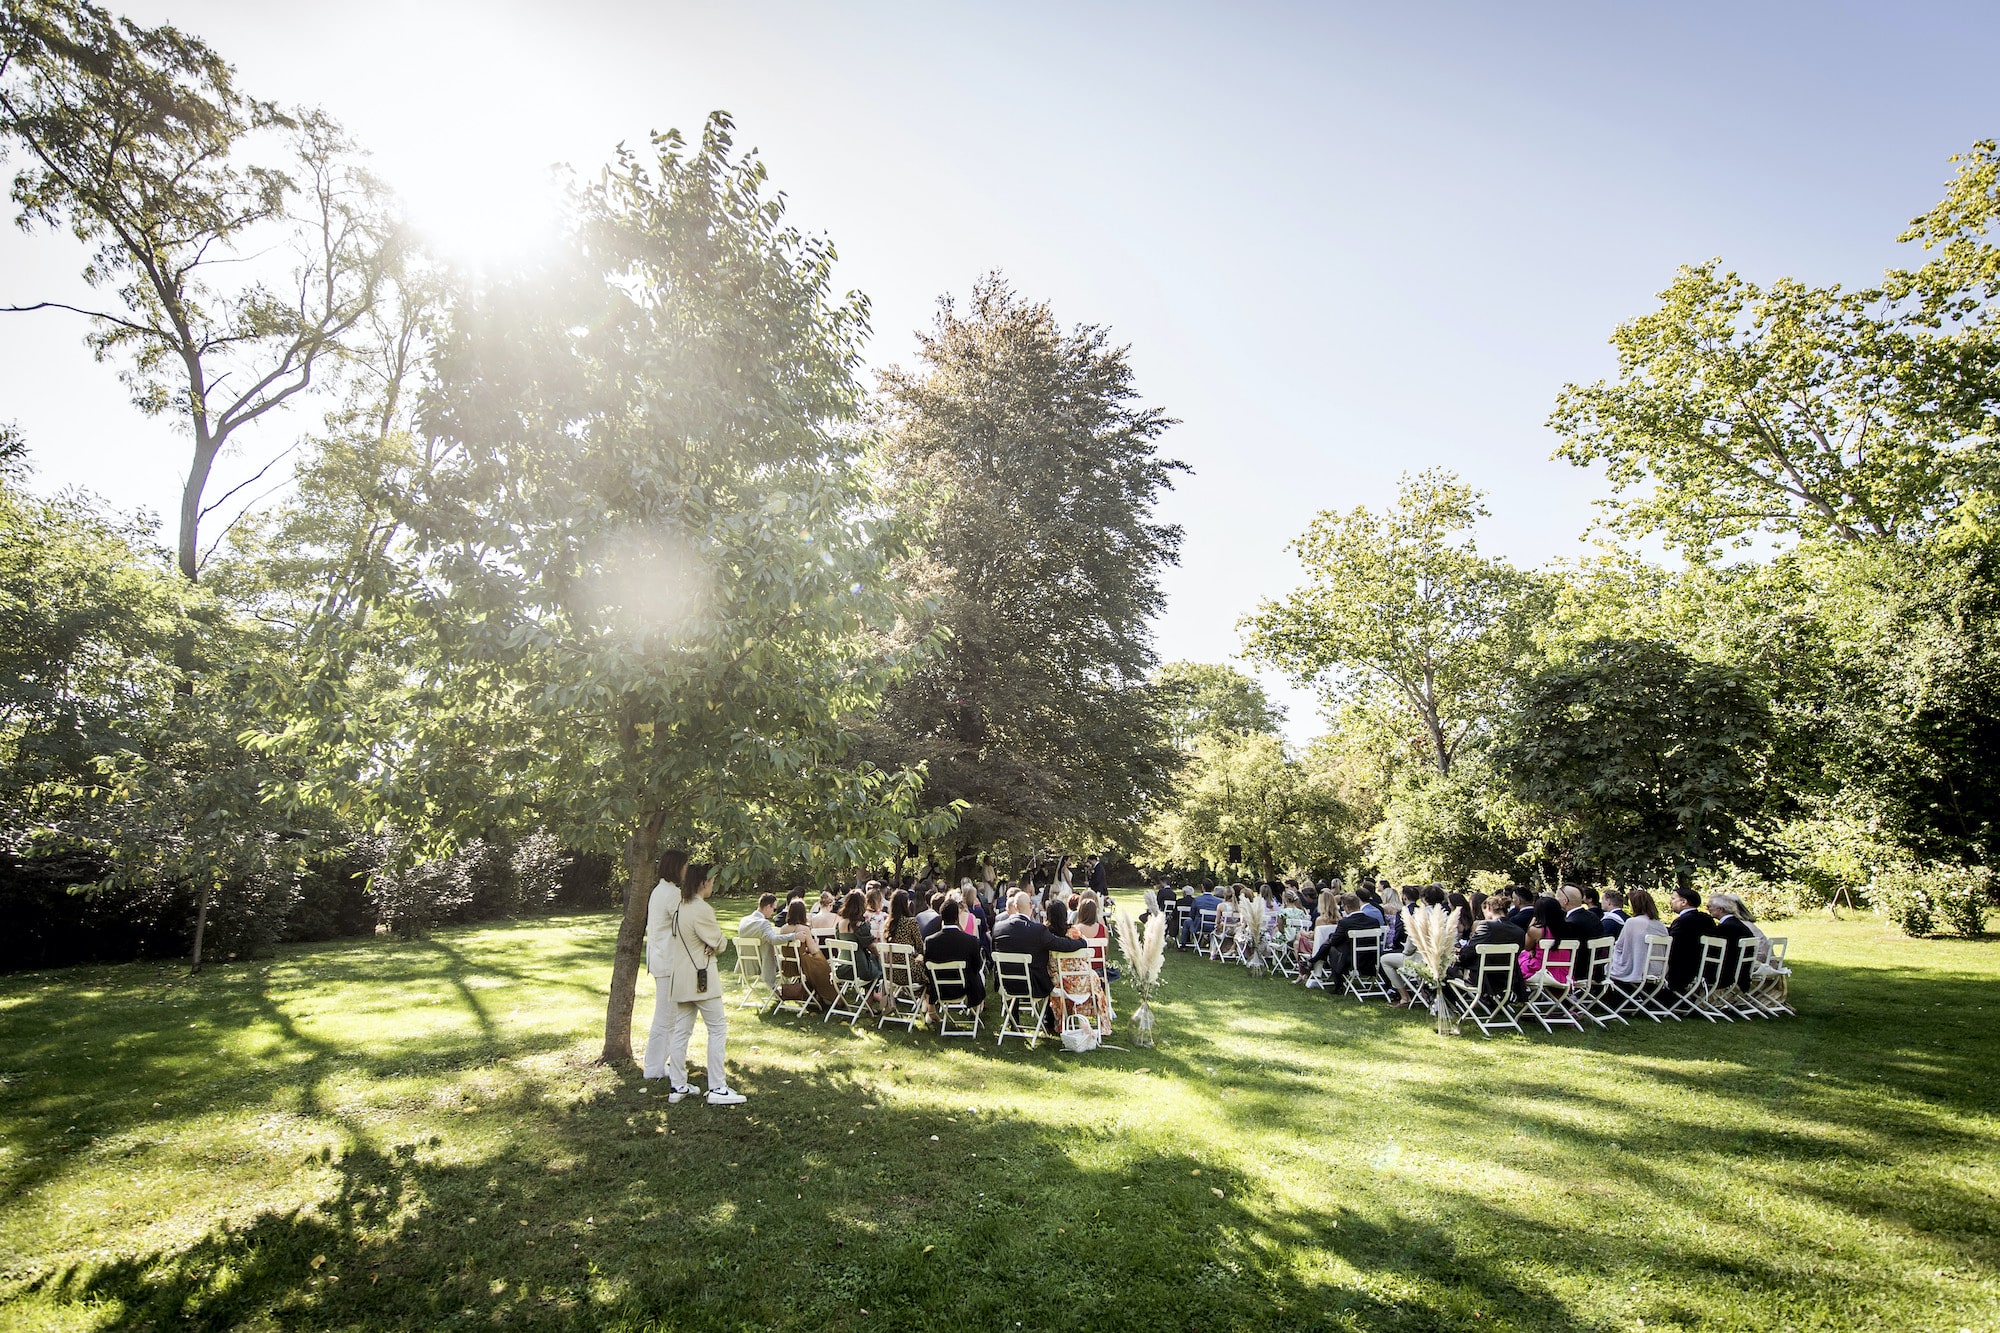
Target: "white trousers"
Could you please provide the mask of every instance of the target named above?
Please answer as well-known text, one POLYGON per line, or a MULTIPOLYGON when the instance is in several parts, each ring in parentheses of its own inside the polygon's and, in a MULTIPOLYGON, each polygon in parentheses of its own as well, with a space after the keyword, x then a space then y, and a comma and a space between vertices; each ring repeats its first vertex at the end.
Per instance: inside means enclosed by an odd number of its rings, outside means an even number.
POLYGON ((655 975, 656 1001, 642 1065, 643 1078, 656 1079, 665 1076, 668 1047, 676 1018, 673 1002, 670 997, 670 978, 655 975))
POLYGON ((726 1037, 726 1012, 724 1000, 720 997, 701 1000, 673 1002, 675 1017, 666 1071, 670 1086, 679 1087, 686 1084, 686 1062, 691 1036, 698 1010, 706 1028, 707 1048, 707 1090, 712 1091, 726 1087, 724 1060, 726 1037))

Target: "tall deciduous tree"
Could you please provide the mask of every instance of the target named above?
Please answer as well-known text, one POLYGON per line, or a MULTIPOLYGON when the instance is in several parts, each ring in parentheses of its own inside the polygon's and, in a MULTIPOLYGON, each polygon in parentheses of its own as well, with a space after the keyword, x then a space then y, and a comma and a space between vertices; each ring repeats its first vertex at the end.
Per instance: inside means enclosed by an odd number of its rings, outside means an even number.
POLYGON ((873 742, 896 761, 928 764, 927 800, 967 802, 959 845, 1022 847, 1038 838, 1130 835, 1174 763, 1145 676, 1153 661, 1148 620, 1162 607, 1159 572, 1177 558, 1181 530, 1154 520, 1154 505, 1182 464, 1159 456, 1157 440, 1174 423, 1158 409, 1136 405, 1128 354, 1096 326, 1061 327, 1047 305, 1022 300, 995 274, 977 284, 967 311, 945 299, 933 328, 920 341, 920 368, 885 373, 883 462, 889 503, 916 518, 922 530, 900 573, 925 602, 904 632, 944 637, 944 649, 891 692, 873 742))
POLYGON ((1625 881, 1687 885, 1696 871, 1762 856, 1761 823, 1767 809, 1763 769, 1772 743, 1771 711, 1737 671, 1725 666, 1698 662, 1668 644, 1612 639, 1582 644, 1572 657, 1543 669, 1523 686, 1518 710, 1493 753, 1495 766, 1525 802, 1574 825, 1579 856, 1625 881))
POLYGON ((273 742, 309 750, 334 789, 371 798, 388 818, 446 835, 476 832, 464 821, 544 823, 576 847, 622 854, 627 890, 608 999, 603 1058, 627 1059, 648 896, 663 843, 703 845, 725 860, 725 878, 745 877, 778 862, 870 862, 926 830, 913 818, 918 775, 884 772, 849 755, 847 722, 874 703, 900 663, 867 637, 893 620, 886 568, 895 551, 866 521, 870 495, 851 430, 864 303, 832 296, 832 247, 787 226, 758 159, 733 153, 728 118, 716 114, 693 151, 672 133, 656 137, 649 158, 622 152, 596 186, 580 194, 574 247, 549 265, 461 295, 437 344, 435 387, 421 417, 433 449, 401 501, 412 536, 411 566, 383 598, 380 617, 404 630, 401 708, 347 709, 348 690, 375 686, 341 677, 338 656, 325 658, 326 678, 301 684, 304 723, 273 742))
POLYGON ((230 66, 204 43, 169 26, 144 28, 83 0, 29 0, 0 8, 0 134, 21 166, 11 186, 21 225, 64 228, 91 249, 82 276, 114 299, 88 308, 54 300, 7 306, 9 310, 61 309, 90 317, 88 344, 99 359, 119 358, 135 404, 146 414, 176 418, 193 440, 180 511, 177 560, 182 575, 194 581, 205 559, 200 525, 243 488, 207 499, 213 465, 242 430, 306 392, 370 305, 399 248, 376 180, 358 166, 353 147, 335 123, 316 110, 285 111, 239 92, 230 66))
POLYGON ((1506 688, 1528 648, 1535 590, 1532 581, 1503 561, 1480 555, 1468 531, 1486 513, 1480 495, 1448 472, 1432 470, 1402 480, 1396 508, 1382 515, 1361 506, 1344 515, 1326 510, 1294 544, 1309 577, 1305 585, 1247 618, 1249 655, 1322 692, 1332 702, 1400 716, 1418 752, 1444 776, 1468 739, 1500 713, 1506 688))
POLYGON ((1174 807, 1154 821, 1151 856, 1168 863, 1224 865, 1230 846, 1240 846, 1267 882, 1286 870, 1344 865, 1353 858, 1355 815, 1340 799, 1327 772, 1307 767, 1289 753, 1282 739, 1269 733, 1244 731, 1202 735, 1184 772, 1174 807))
POLYGON ((1917 270, 1892 270, 1878 286, 1849 291, 1783 279, 1763 288, 1721 268, 1720 260, 1682 268, 1661 295, 1660 308, 1617 328, 1618 378, 1563 389, 1550 423, 1563 441, 1556 455, 1585 466, 1602 462, 1615 489, 1614 526, 1628 533, 1654 533, 1697 558, 1757 534, 1857 542, 1922 536, 1972 495, 1993 491, 2000 407, 2000 254, 1992 235, 2000 213, 2000 160, 1989 140, 1964 157, 1946 199, 1900 238, 1938 252, 1917 270))
POLYGON ((1178 661, 1165 664, 1153 674, 1152 683, 1171 740, 1180 750, 1192 750, 1201 737, 1245 732, 1276 733, 1284 722, 1284 709, 1272 703, 1261 685, 1253 678, 1225 664, 1178 661))

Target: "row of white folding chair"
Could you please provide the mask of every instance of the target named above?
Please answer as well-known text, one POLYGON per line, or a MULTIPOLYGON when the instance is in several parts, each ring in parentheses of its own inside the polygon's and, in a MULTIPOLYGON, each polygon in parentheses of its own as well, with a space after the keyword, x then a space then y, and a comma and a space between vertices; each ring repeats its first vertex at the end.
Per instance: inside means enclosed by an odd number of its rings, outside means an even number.
MULTIPOLYGON (((921 988, 914 977, 915 948, 902 944, 882 945, 884 976, 873 982, 862 982, 853 968, 855 946, 850 942, 830 941, 830 963, 837 995, 823 1017, 823 1023, 838 1015, 858 1022, 872 994, 884 993, 890 1005, 878 1018, 878 1030, 894 1022, 912 1030, 922 1009, 921 988)), ((809 1012, 809 998, 785 999, 781 990, 785 981, 803 982, 804 969, 798 942, 787 940, 772 946, 758 939, 736 939, 737 974, 743 986, 739 1004, 803 1016, 809 1012), (763 950, 775 946, 780 989, 775 992, 764 982, 763 950)), ((978 1036, 982 1016, 966 1002, 966 962, 932 963, 928 965, 938 997, 933 1006, 938 1036, 978 1036)))

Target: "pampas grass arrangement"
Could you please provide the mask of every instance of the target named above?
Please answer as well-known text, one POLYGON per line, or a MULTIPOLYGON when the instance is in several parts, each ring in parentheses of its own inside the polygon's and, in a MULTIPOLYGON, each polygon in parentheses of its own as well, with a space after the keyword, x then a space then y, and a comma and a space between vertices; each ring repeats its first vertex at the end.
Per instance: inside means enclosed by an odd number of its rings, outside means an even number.
POLYGON ((1246 964, 1253 973, 1261 973, 1264 966, 1264 938, 1263 934, 1266 912, 1260 897, 1253 893, 1246 897, 1241 908, 1238 928, 1241 954, 1246 964))
POLYGON ((1445 907, 1425 904, 1406 913, 1409 944, 1430 971, 1439 1035, 1447 1035, 1456 1031, 1446 994, 1445 973, 1451 962, 1457 941, 1456 912, 1445 907))
POLYGON ((1163 914, 1154 911, 1142 929, 1127 909, 1120 908, 1115 915, 1115 931, 1118 945, 1129 966, 1130 981, 1140 998, 1140 1004, 1133 1016, 1133 1041, 1135 1046, 1152 1047, 1154 1022, 1150 1007, 1151 996, 1159 984, 1164 959, 1166 922, 1163 914))

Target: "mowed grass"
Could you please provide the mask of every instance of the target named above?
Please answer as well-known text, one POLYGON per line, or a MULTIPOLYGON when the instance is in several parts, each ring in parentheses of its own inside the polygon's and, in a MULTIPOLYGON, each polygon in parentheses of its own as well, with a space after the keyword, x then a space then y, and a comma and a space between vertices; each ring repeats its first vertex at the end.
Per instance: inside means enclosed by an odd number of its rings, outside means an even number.
POLYGON ((1992 1044, 2000 950, 1993 942, 1901 941, 1873 922, 1789 921, 1800 1019, 1777 1023, 1651 1025, 1578 1036, 1439 1039, 1422 1017, 1344 1001, 1179 955, 1170 959, 1157 1049, 1072 1054, 732 1013, 731 1076, 747 1107, 669 1106, 634 1070, 593 1067, 614 924, 596 916, 452 930, 420 943, 368 941, 299 948, 190 979, 159 964, 0 977, 0 1326, 11 1330, 266 1328, 887 1329, 1944 1330, 2000 1328, 2000 1075, 1992 1044))

